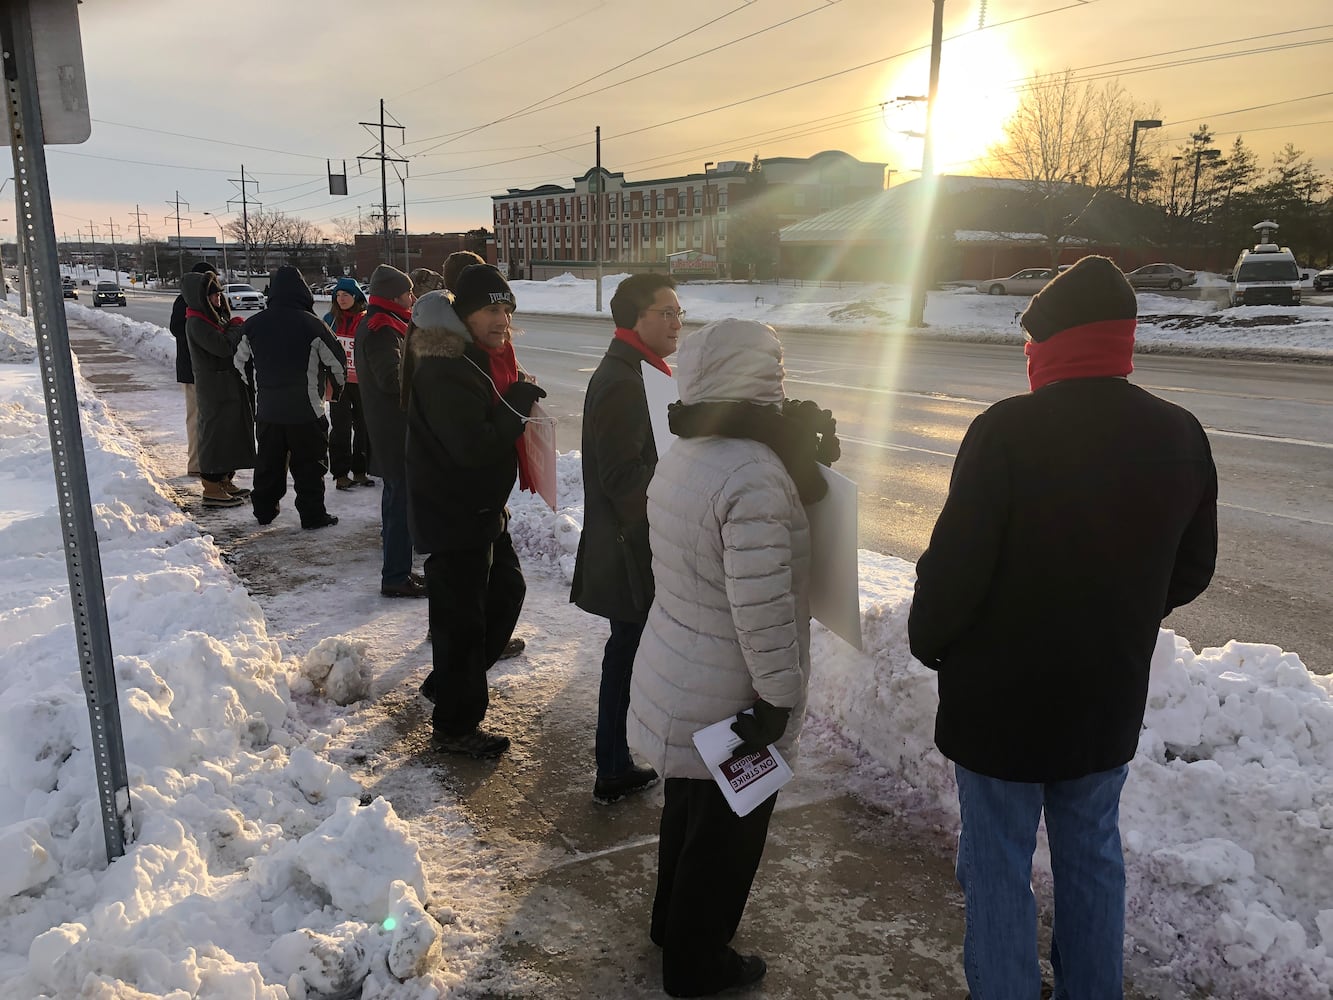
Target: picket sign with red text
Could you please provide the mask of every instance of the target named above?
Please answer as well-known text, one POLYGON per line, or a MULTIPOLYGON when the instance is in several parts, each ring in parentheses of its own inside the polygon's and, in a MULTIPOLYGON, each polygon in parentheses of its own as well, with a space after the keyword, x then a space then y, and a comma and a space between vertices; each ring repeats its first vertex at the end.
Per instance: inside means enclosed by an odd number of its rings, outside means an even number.
POLYGON ((697 750, 733 811, 739 817, 746 816, 793 778, 792 769, 772 744, 757 753, 747 754, 738 750, 742 740, 730 729, 735 717, 729 718, 695 732, 692 738, 697 750))

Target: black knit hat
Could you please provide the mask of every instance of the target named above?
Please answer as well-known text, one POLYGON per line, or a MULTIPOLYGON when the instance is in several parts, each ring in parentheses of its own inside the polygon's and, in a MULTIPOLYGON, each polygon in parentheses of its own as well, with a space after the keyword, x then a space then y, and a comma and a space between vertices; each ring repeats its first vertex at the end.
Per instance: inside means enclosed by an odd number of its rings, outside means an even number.
POLYGON ((217 273, 216 268, 212 263, 205 261, 200 261, 193 266, 191 270, 196 273, 217 273))
POLYGON ((515 297, 506 280, 495 266, 488 264, 474 264, 464 269, 459 275, 454 293, 454 311, 460 319, 466 319, 470 314, 497 302, 503 302, 516 309, 515 297))
POLYGON ((1103 256, 1086 256, 1053 279, 1034 296, 1019 321, 1034 342, 1042 342, 1066 329, 1108 320, 1134 320, 1137 315, 1137 298, 1131 285, 1113 261, 1103 256))

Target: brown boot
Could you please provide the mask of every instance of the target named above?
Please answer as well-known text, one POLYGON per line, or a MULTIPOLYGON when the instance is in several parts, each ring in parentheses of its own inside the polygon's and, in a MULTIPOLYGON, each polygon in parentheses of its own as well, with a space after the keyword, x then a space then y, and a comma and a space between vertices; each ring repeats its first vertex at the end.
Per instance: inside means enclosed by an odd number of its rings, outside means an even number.
POLYGON ((220 481, 201 480, 203 485, 202 502, 205 507, 233 507, 242 505, 245 501, 240 497, 231 495, 225 488, 224 482, 220 481))

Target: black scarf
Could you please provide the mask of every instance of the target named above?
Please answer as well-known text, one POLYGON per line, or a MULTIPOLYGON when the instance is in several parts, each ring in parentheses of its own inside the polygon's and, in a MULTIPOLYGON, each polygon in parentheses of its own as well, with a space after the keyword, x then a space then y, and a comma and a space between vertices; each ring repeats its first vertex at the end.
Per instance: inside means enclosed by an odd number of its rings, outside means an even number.
POLYGON ((827 485, 819 471, 819 464, 831 465, 841 454, 835 432, 836 424, 831 414, 812 403, 786 400, 781 410, 771 406, 739 401, 707 402, 694 404, 672 403, 668 408, 668 422, 671 432, 682 438, 717 436, 755 440, 769 447, 779 457, 796 486, 802 503, 808 505, 823 499, 827 492, 827 485))

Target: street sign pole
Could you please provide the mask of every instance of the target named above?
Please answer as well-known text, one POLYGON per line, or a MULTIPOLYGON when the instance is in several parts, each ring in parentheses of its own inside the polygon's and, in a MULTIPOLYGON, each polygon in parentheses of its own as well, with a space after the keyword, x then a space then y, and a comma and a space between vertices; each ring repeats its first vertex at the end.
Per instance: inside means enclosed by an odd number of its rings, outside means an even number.
POLYGON ((82 142, 88 131, 79 127, 88 115, 75 0, 0 0, 0 46, 4 51, 4 84, 15 180, 20 210, 17 240, 25 254, 31 287, 38 356, 46 400, 50 439, 81 673, 90 713, 92 741, 108 862, 122 856, 131 830, 130 797, 99 548, 93 517, 63 298, 44 150, 45 123, 52 120, 61 141, 82 142), (72 62, 68 47, 49 63, 34 51, 34 18, 40 21, 42 40, 68 46, 71 38, 79 53, 72 62), (62 30, 51 34, 53 18, 62 30), (47 111, 53 99, 57 110, 47 111))

